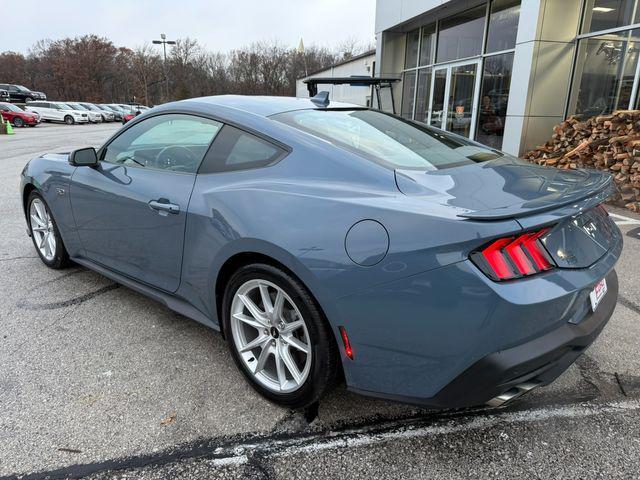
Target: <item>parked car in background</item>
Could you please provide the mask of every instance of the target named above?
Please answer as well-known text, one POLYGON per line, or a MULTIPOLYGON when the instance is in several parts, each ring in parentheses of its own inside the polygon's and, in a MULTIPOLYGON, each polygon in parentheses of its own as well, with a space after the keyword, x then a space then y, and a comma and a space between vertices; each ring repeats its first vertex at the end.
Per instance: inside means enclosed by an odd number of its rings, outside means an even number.
POLYGON ((111 105, 107 104, 99 104, 98 107, 114 113, 114 119, 117 121, 122 121, 122 120, 124 113, 121 109, 111 105))
POLYGON ((10 101, 15 102, 28 102, 34 100, 46 100, 46 95, 41 92, 33 91, 21 85, 9 84, 4 84, 0 83, 0 89, 7 90, 10 97, 10 101))
POLYGON ((29 126, 34 127, 40 122, 40 118, 37 113, 25 111, 13 104, 6 102, 0 103, 0 112, 4 120, 11 122, 13 126, 18 127, 29 126))
POLYGON ((43 121, 62 122, 70 125, 76 123, 89 123, 88 112, 83 112, 71 109, 70 107, 60 102, 36 101, 27 104, 25 108, 28 111, 38 113, 43 121))
POLYGON ((77 102, 65 102, 71 109, 82 112, 86 112, 88 116, 90 123, 101 123, 103 120, 102 115, 87 108, 77 102))
POLYGON ((126 124, 126 123, 142 113, 142 109, 141 106, 133 105, 119 104, 124 112, 123 118, 122 120, 122 124, 126 124))
POLYGON ((80 102, 79 104, 91 111, 95 112, 100 114, 103 122, 111 122, 115 120, 114 112, 103 110, 96 105, 91 103, 84 102, 80 102))
POLYGON ((4 89, 0 89, 0 102, 10 102, 10 97, 8 91, 4 89))

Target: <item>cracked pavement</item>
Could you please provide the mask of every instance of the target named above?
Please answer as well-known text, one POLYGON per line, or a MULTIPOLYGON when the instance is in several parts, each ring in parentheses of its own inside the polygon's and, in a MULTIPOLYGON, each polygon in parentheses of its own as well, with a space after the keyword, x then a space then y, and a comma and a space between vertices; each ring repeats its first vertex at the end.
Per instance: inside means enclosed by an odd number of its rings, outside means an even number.
POLYGON ((458 412, 437 412, 353 395, 340 386, 323 399, 316 411, 290 412, 264 401, 245 383, 228 354, 225 342, 216 334, 146 298, 80 266, 64 271, 51 271, 41 264, 26 233, 17 189, 19 174, 26 161, 40 153, 99 144, 116 130, 119 125, 45 126, 18 130, 13 137, 0 136, 0 180, 7 188, 0 190, 0 292, 0 478, 217 478, 329 478, 346 475, 355 478, 493 478, 497 476, 548 478, 638 478, 640 462, 640 236, 632 234, 640 227, 640 217, 622 210, 611 210, 633 221, 622 226, 626 243, 619 263, 620 299, 612 320, 592 347, 555 384, 532 392, 507 408, 496 410, 477 409, 458 412))

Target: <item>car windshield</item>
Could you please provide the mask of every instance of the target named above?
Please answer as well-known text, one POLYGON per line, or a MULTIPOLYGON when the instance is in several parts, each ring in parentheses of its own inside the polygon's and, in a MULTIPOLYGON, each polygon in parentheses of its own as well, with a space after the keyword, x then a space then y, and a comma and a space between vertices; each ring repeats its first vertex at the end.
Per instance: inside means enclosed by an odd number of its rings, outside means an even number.
POLYGON ((79 104, 75 103, 68 103, 67 105, 71 107, 72 109, 77 110, 87 110, 87 109, 79 104))
POLYGON ((13 104, 5 103, 1 105, 3 109, 4 109, 15 112, 23 112, 23 110, 13 104))
POLYGON ((26 92, 30 92, 30 90, 23 86, 19 85, 15 85, 15 86, 19 91, 26 92))
POLYGON ((51 103, 51 105, 55 108, 66 110, 73 110, 70 106, 62 103, 51 103))
POLYGON ((272 118, 328 141, 335 145, 393 169, 437 170, 486 161, 503 156, 500 152, 485 147, 466 139, 382 112, 362 109, 346 110, 323 110, 301 110, 275 114, 272 118))
POLYGON ((119 113, 122 113, 123 111, 121 107, 114 105, 106 105, 110 108, 115 111, 119 113))
POLYGON ((94 111, 100 111, 100 109, 94 105, 92 104, 81 104, 83 107, 89 110, 94 111))

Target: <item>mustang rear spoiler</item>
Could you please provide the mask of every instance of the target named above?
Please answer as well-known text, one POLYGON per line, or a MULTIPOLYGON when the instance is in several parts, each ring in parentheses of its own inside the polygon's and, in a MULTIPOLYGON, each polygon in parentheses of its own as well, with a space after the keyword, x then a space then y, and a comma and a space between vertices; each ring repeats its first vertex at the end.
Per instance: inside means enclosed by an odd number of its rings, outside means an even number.
POLYGON ((617 188, 613 181, 613 177, 609 175, 604 175, 602 181, 589 190, 570 195, 562 199, 545 200, 544 198, 498 208, 488 210, 472 211, 456 214, 460 217, 475 220, 484 220, 488 221, 499 220, 523 217, 548 211, 574 204, 580 210, 588 209, 601 203, 617 192, 617 188))

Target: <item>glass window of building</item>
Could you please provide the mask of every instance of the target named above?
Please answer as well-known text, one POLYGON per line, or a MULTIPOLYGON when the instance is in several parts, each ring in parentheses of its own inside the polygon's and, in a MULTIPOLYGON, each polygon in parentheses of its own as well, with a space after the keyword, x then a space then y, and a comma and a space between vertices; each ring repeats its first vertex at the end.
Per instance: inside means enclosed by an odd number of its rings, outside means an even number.
POLYGON ((587 0, 585 6, 583 26, 583 33, 596 32, 632 24, 640 22, 640 16, 638 0, 587 0))
POLYGON ((628 109, 630 100, 640 45, 640 30, 629 31, 583 39, 579 43, 569 112, 586 117, 609 113, 617 109, 628 109))
POLYGON ((419 66, 428 65, 433 63, 433 52, 435 44, 436 34, 436 25, 432 24, 422 28, 422 38, 420 47, 419 66))
POLYGON ((406 46, 405 59, 405 68, 413 68, 417 66, 418 54, 419 41, 420 35, 420 29, 415 30, 407 34, 406 46))
POLYGON ((403 88, 401 110, 401 115, 405 118, 411 119, 413 115, 413 111, 415 92, 415 86, 416 74, 415 70, 413 71, 409 71, 404 73, 403 78, 403 88))
POLYGON ((440 30, 438 38, 437 53, 436 58, 437 62, 443 62, 480 55, 482 50, 486 9, 486 5, 482 5, 445 19, 440 22, 440 30))
POLYGON ((425 68, 418 70, 418 75, 416 97, 416 103, 414 119, 420 122, 426 123, 428 120, 428 109, 427 107, 430 99, 431 77, 431 68, 425 68))
POLYGON ((514 54, 510 53, 485 58, 484 65, 476 134, 475 139, 480 142, 493 148, 501 149, 502 145, 507 109, 514 54))
POLYGON ((520 9, 520 0, 495 0, 491 3, 486 50, 487 53, 496 52, 515 48, 520 9))

